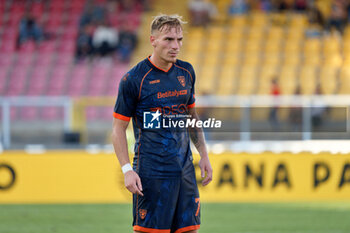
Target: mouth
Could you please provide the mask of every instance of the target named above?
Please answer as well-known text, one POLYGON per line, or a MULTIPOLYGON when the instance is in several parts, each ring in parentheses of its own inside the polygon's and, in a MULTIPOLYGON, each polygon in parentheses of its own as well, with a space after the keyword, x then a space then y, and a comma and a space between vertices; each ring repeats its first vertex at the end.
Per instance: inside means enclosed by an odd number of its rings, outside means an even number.
POLYGON ((170 52, 170 54, 169 52, 170 56, 175 57, 179 54, 176 52, 170 52))

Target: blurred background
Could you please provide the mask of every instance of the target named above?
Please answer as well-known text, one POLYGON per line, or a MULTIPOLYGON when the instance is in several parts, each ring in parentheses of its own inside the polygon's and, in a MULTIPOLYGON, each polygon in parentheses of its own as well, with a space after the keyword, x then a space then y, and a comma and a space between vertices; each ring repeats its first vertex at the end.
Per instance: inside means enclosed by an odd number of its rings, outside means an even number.
MULTIPOLYGON (((202 233, 238 232, 255 233, 350 233, 350 142, 349 118, 350 94, 350 5, 348 0, 27 0, 0 0, 0 152, 0 232, 14 233, 129 232, 131 228, 131 195, 124 187, 124 180, 111 144, 112 115, 120 79, 129 69, 153 52, 149 40, 152 17, 162 13, 183 15, 185 22, 183 46, 179 58, 190 62, 196 70, 196 106, 201 118, 214 117, 223 121, 223 127, 218 130, 204 130, 214 171, 213 182, 205 187, 199 186, 202 204, 202 233)), ((131 127, 128 134, 130 158, 133 150, 133 135, 131 127)), ((199 182, 198 155, 194 155, 195 166, 199 182)))
MULTIPOLYGON (((119 81, 125 72, 153 52, 149 42, 149 28, 152 17, 160 13, 179 14, 188 22, 185 27, 184 41, 180 58, 193 64, 197 77, 196 91, 198 107, 221 107, 235 109, 218 116, 238 126, 233 132, 207 134, 208 144, 232 150, 233 142, 283 141, 289 151, 288 141, 303 141, 312 139, 346 140, 350 136, 347 129, 347 110, 350 100, 347 95, 350 91, 350 52, 349 2, 342 0, 317 0, 313 1, 295 0, 180 0, 176 1, 144 0, 71 0, 0 0, 0 109, 2 149, 21 149, 32 147, 55 149, 60 148, 83 148, 88 146, 111 149, 110 133, 113 107, 117 93, 119 81)), ((252 147, 238 146, 242 151, 252 147)))

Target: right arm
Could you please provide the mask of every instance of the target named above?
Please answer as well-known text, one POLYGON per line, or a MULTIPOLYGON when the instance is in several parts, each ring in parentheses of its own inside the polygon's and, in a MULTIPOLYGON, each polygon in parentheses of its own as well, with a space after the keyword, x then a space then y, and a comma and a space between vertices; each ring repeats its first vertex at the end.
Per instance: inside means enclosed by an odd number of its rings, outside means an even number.
MULTIPOLYGON (((125 165, 126 164, 130 163, 128 152, 126 132, 129 122, 115 118, 114 117, 113 123, 112 136, 112 140, 113 146, 121 167, 125 165)), ((132 193, 137 194, 143 196, 142 190, 142 186, 141 181, 138 175, 135 171, 132 170, 128 171, 124 174, 125 187, 132 193)))

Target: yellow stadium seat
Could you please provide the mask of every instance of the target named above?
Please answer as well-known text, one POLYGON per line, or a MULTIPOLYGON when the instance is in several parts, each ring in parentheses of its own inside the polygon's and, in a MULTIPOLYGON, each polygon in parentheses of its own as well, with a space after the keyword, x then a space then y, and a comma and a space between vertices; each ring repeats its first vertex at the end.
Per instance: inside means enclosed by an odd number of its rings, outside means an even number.
POLYGON ((241 60, 240 56, 238 54, 234 53, 230 53, 226 52, 225 57, 224 55, 222 63, 225 67, 225 65, 232 66, 236 66, 241 60))
POLYGON ((203 94, 204 93, 211 94, 215 93, 215 84, 217 71, 217 67, 215 66, 205 66, 200 69, 198 77, 198 81, 197 84, 199 93, 203 94))
POLYGON ((281 42, 277 40, 269 39, 271 40, 267 40, 264 47, 265 47, 265 53, 280 53, 281 49, 282 51, 281 42))
POLYGON ((335 94, 338 83, 337 76, 338 78, 339 69, 335 67, 322 67, 320 71, 320 82, 322 93, 328 95, 335 94))
POLYGON ((230 23, 231 27, 236 28, 245 28, 247 25, 247 20, 246 15, 236 15, 230 18, 230 23))
POLYGON ((240 72, 239 79, 239 84, 237 92, 238 95, 250 95, 254 93, 254 89, 256 88, 257 68, 253 66, 243 66, 240 72))
POLYGON ((263 39, 265 35, 264 31, 262 27, 250 27, 247 35, 249 41, 250 40, 261 40, 263 39))
POLYGON ((301 69, 299 78, 299 82, 301 89, 302 94, 305 95, 310 95, 314 94, 315 89, 317 84, 318 84, 318 74, 319 74, 317 66, 303 66, 301 69))
POLYGON ((307 55, 320 55, 321 48, 321 44, 322 45, 320 40, 316 38, 311 38, 313 39, 309 39, 305 40, 304 49, 304 54, 307 55))
POLYGON ((247 53, 256 53, 261 51, 262 50, 261 46, 261 42, 258 40, 248 40, 245 45, 244 52, 247 53))
POLYGON ((277 65, 281 64, 282 57, 281 57, 280 53, 265 53, 264 57, 262 58, 263 60, 263 64, 266 65, 277 65))
POLYGON ((278 78, 277 73, 277 66, 273 65, 266 65, 264 66, 263 66, 258 77, 258 89, 257 94, 262 95, 266 95, 270 94, 271 86, 271 82, 272 78, 278 78))
POLYGON ((261 63, 261 58, 260 53, 246 53, 244 58, 243 59, 243 65, 253 66, 258 65, 261 63))
POLYGON ((321 50, 321 41, 318 39, 309 39, 305 41, 304 46, 304 55, 305 59, 304 60, 304 64, 312 66, 313 65, 319 65, 321 62, 322 57, 321 50))
POLYGON ((239 53, 241 52, 243 45, 242 47, 242 42, 240 41, 234 41, 228 40, 224 46, 224 51, 226 51, 226 53, 239 53))
POLYGON ((326 38, 323 42, 323 53, 325 56, 331 54, 340 54, 341 49, 341 45, 339 40, 338 39, 334 37, 329 37, 331 38, 326 38))
POLYGON ((194 27, 196 28, 190 28, 190 29, 187 36, 185 36, 189 39, 187 40, 195 40, 197 41, 202 39, 203 37, 204 39, 204 33, 205 35, 204 29, 199 27, 194 27))
MULTIPOLYGON (((209 40, 208 40, 206 45, 205 46, 205 50, 210 53, 213 52, 217 52, 222 48, 222 44, 221 41, 209 40)), ((203 51, 203 48, 202 49, 203 51)))
POLYGON ((299 28, 289 28, 289 29, 286 36, 287 40, 294 40, 296 43, 296 41, 300 41, 304 39, 304 30, 299 28))
POLYGON ((339 89, 338 94, 350 94, 350 66, 345 66, 347 67, 342 67, 341 72, 340 70, 339 89))
POLYGON ((226 73, 222 72, 220 76, 218 89, 217 90, 217 94, 220 95, 233 95, 237 87, 237 82, 236 75, 233 70, 232 73, 231 75, 227 75, 226 73))
POLYGON ((218 62, 219 62, 219 58, 218 53, 212 52, 214 53, 208 54, 205 56, 204 55, 203 65, 206 66, 217 66, 218 62))
POLYGON ((255 27, 259 27, 262 28, 267 25, 269 20, 268 15, 267 16, 264 12, 258 11, 260 12, 253 12, 250 16, 250 22, 251 26, 255 27))
POLYGON ((308 20, 306 14, 292 14, 290 18, 290 26, 288 27, 293 28, 303 28, 307 27, 308 23, 308 20))
POLYGON ((285 53, 300 53, 301 49, 301 42, 296 40, 291 39, 287 39, 285 42, 284 49, 283 49, 285 53))
POLYGON ((322 66, 339 67, 343 64, 343 57, 339 54, 329 54, 327 55, 326 55, 323 61, 323 62, 322 66))
POLYGON ((282 67, 280 72, 277 77, 278 77, 279 83, 281 90, 281 95, 293 95, 297 85, 297 69, 295 66, 291 66, 287 65, 282 67))
POLYGON ((283 62, 282 61, 283 65, 290 66, 295 66, 301 64, 301 58, 299 53, 298 53, 292 52, 294 53, 284 53, 284 57, 282 58, 283 62))
POLYGON ((228 40, 238 41, 243 40, 241 39, 245 36, 244 33, 244 29, 242 28, 230 28, 227 33, 228 40))
POLYGON ((267 40, 279 41, 280 40, 283 38, 284 38, 285 34, 284 33, 284 29, 282 27, 278 26, 271 26, 268 31, 267 36, 267 40))

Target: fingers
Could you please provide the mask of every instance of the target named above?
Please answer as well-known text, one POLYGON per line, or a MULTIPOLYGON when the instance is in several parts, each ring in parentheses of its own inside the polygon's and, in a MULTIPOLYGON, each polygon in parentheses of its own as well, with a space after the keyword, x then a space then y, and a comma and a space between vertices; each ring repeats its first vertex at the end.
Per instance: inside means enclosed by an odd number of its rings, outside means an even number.
POLYGON ((142 196, 143 196, 142 190, 143 192, 141 181, 139 177, 138 178, 136 181, 136 189, 137 187, 136 193, 142 196))
POLYGON ((126 187, 131 193, 136 194, 143 196, 142 190, 142 186, 141 181, 139 177, 136 172, 130 171, 125 174, 125 185, 126 187))
POLYGON ((204 178, 205 176, 205 170, 203 166, 201 168, 201 177, 204 178))
POLYGON ((202 180, 202 185, 205 186, 211 182, 212 180, 212 170, 210 166, 208 169, 204 169, 207 171, 207 175, 203 181, 202 180))

